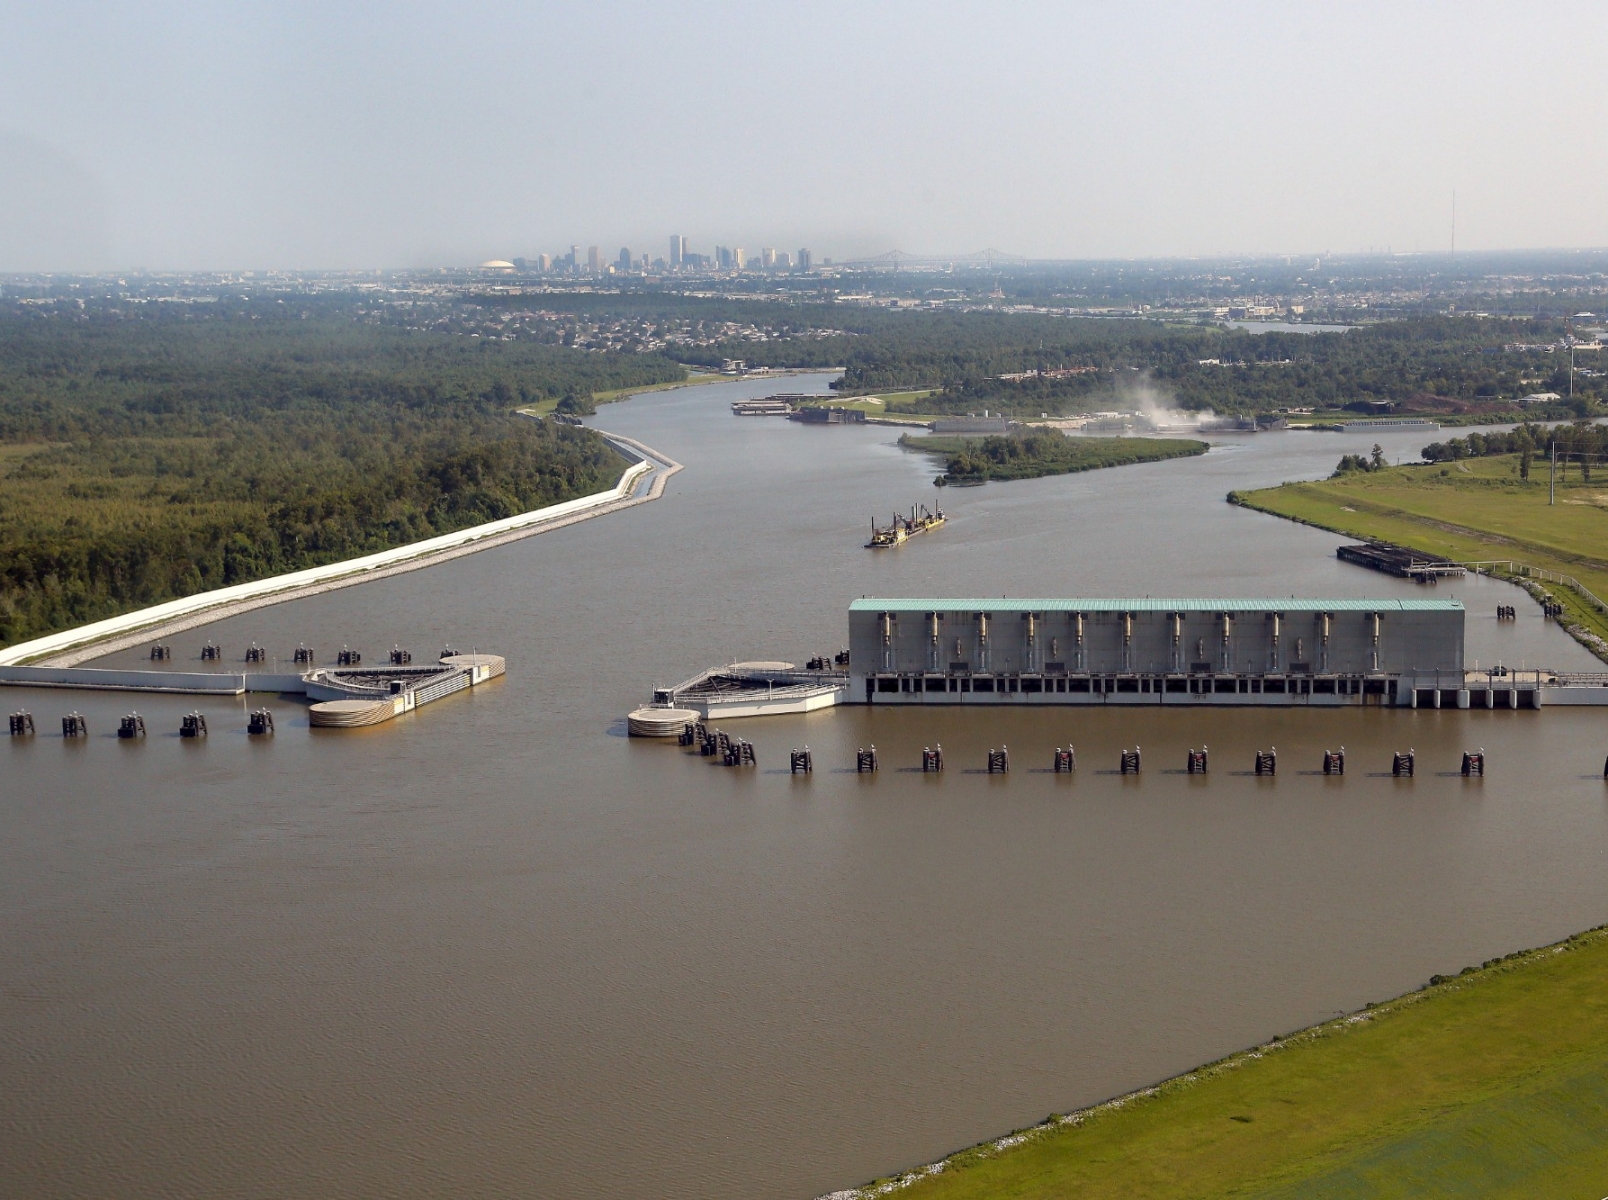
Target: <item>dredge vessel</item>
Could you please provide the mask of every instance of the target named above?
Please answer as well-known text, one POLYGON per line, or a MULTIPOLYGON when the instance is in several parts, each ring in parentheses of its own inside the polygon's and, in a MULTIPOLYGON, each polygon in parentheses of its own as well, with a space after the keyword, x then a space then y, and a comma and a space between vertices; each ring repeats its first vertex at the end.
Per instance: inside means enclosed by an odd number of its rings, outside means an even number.
POLYGON ((866 543, 866 548, 887 548, 900 545, 910 537, 943 526, 945 519, 942 509, 929 510, 922 504, 913 505, 909 518, 895 512, 890 526, 878 528, 873 518, 871 540, 866 543))

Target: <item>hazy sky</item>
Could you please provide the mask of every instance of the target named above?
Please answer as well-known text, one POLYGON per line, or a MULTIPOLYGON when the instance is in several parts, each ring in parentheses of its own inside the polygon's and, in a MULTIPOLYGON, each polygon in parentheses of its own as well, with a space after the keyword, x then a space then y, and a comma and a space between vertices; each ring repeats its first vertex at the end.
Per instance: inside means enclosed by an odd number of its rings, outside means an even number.
POLYGON ((1447 248, 1455 189, 1459 249, 1608 245, 1608 3, 1332 3, 711 3, 149 3, 0 0, 0 269, 349 267, 463 264, 590 244, 663 254, 674 231, 705 253, 717 242, 846 256, 886 250, 958 254, 990 246, 1038 258, 1447 248))

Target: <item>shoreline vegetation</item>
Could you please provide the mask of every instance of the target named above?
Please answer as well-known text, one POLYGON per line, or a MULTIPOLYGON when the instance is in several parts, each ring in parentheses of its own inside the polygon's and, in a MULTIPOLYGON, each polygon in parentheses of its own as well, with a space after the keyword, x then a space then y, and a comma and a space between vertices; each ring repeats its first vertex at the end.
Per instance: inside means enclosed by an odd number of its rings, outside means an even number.
POLYGON ((546 395, 651 384, 685 372, 660 357, 585 354, 548 346, 480 341, 271 311, 257 320, 196 320, 158 315, 81 322, 0 315, 0 645, 11 644, 182 597, 375 553, 611 488, 627 464, 593 431, 528 420, 514 411, 546 395))
POLYGON ((1608 925, 1550 945, 1506 955, 1448 977, 1435 975, 1423 988, 1267 1042, 1134 1092, 990 1140, 923 1167, 832 1194, 821 1200, 865 1200, 894 1194, 913 1200, 1020 1200, 1254 1197, 1260 1200, 1401 1200, 1426 1195, 1532 1196, 1601 1193, 1608 1164, 1608 1028, 1608 925))
POLYGON ((1608 490, 1574 465, 1561 467, 1556 506, 1549 504, 1548 464, 1540 458, 1529 464, 1523 451, 1405 466, 1351 467, 1324 481, 1285 483, 1276 487, 1228 493, 1228 502, 1353 538, 1391 543, 1423 554, 1461 563, 1493 564, 1480 569, 1520 585, 1540 602, 1552 601, 1563 606, 1560 624, 1592 652, 1608 660, 1608 614, 1597 601, 1608 596, 1608 490))
POLYGON ((224 590, 201 593, 0 649, 0 665, 68 667, 250 611, 419 570, 659 499, 670 477, 684 469, 680 463, 634 439, 615 434, 602 433, 618 450, 635 457, 611 490, 546 507, 499 522, 478 526, 360 558, 255 581, 224 590), (643 476, 654 476, 647 493, 634 495, 643 476))
POLYGON ((1000 436, 924 436, 900 435, 899 444, 908 449, 945 457, 945 470, 933 481, 940 486, 970 486, 986 482, 1024 479, 1202 455, 1210 448, 1207 442, 1180 438, 1070 437, 1058 432, 1035 432, 1000 436))
MULTIPOLYGON (((696 365, 682 364, 686 374, 680 379, 632 386, 590 393, 589 399, 572 393, 562 397, 551 396, 534 404, 522 407, 518 411, 528 416, 541 417, 560 411, 576 415, 594 415, 597 407, 647 393, 677 390, 688 387, 722 383, 751 382, 758 378, 783 378, 804 374, 832 373, 841 369, 836 367, 799 367, 778 369, 765 376, 728 375, 696 365)), ((820 398, 828 403, 836 398, 830 395, 820 398)))

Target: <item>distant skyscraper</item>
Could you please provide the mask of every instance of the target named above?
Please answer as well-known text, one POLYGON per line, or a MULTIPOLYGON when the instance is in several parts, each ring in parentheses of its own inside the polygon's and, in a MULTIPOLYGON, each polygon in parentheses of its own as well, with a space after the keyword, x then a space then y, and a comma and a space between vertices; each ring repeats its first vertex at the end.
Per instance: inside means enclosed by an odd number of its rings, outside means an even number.
POLYGON ((720 270, 730 270, 732 263, 732 255, 731 250, 723 246, 717 245, 715 249, 715 267, 720 270))
POLYGON ((797 253, 797 266, 800 271, 807 272, 811 270, 813 263, 813 258, 810 250, 806 248, 800 248, 797 253))
POLYGON ((594 245, 589 247, 587 258, 587 268, 590 274, 602 274, 603 264, 600 248, 594 245))
POLYGON ((632 268, 632 257, 628 248, 622 247, 619 252, 617 263, 620 270, 627 271, 632 268))
POLYGON ((538 255, 536 260, 537 270, 543 273, 547 273, 551 271, 552 267, 552 259, 551 255, 543 253, 538 255))
POLYGON ((781 270, 787 270, 791 269, 792 263, 791 257, 786 251, 776 253, 775 266, 781 270))
POLYGON ((522 257, 516 257, 511 260, 516 269, 523 272, 527 269, 528 263, 526 259, 522 257))
POLYGON ((670 253, 668 264, 672 269, 682 266, 685 258, 686 250, 685 238, 681 235, 672 235, 670 239, 670 253))
POLYGON ((732 264, 733 268, 739 271, 745 269, 746 261, 744 248, 738 247, 732 250, 732 264))
POLYGON ((774 248, 762 248, 760 255, 760 265, 763 270, 772 270, 777 264, 777 254, 774 248))
POLYGON ((581 266, 581 248, 577 245, 572 245, 567 256, 567 263, 568 269, 572 272, 577 272, 581 266))

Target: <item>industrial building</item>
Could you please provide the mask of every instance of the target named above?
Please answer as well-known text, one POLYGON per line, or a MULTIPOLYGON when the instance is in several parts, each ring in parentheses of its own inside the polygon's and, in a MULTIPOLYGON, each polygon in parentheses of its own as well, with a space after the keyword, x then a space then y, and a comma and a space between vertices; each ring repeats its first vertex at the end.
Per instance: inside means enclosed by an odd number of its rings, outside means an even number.
MULTIPOLYGON (((1470 706, 1464 667, 1464 607, 1456 600, 1380 599, 867 599, 850 604, 850 701, 871 704, 1149 704, 1470 706)), ((1516 691, 1503 706, 1522 706, 1516 691)))

